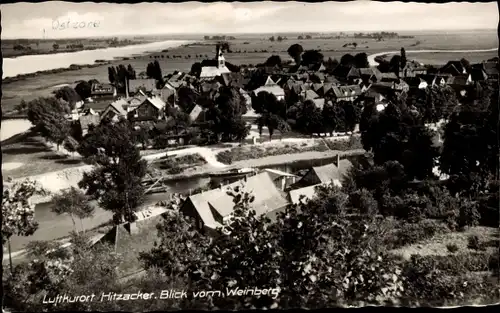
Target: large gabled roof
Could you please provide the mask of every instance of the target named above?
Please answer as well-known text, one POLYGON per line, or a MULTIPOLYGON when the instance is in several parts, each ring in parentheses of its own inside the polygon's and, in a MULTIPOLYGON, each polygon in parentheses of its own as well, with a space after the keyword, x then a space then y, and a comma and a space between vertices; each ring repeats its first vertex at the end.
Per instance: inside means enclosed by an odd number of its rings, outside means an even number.
POLYGON ((228 189, 238 186, 242 186, 243 190, 247 192, 251 192, 255 199, 251 206, 256 211, 257 215, 264 214, 286 206, 288 202, 281 194, 267 172, 264 172, 247 178, 245 182, 239 181, 226 186, 190 196, 188 199, 194 206, 206 226, 213 228, 221 226, 219 222, 215 220, 212 209, 223 217, 229 216, 233 211, 234 205, 233 198, 227 194, 228 189))

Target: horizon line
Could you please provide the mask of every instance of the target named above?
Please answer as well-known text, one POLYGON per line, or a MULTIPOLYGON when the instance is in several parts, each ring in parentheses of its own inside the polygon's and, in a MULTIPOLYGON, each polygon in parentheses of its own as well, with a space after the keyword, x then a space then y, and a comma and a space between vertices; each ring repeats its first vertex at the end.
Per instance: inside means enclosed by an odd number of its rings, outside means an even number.
POLYGON ((343 30, 327 31, 309 31, 295 32, 291 31, 287 32, 274 31, 264 32, 242 32, 208 33, 193 32, 173 33, 143 34, 114 34, 99 36, 87 36, 77 37, 73 36, 67 37, 47 38, 39 37, 24 38, 20 37, 3 37, 4 40, 32 40, 36 39, 41 40, 53 40, 76 39, 108 38, 113 37, 144 37, 167 36, 207 36, 211 35, 222 36, 247 35, 251 35, 296 34, 323 34, 346 33, 353 33, 360 32, 365 33, 388 32, 420 32, 418 33, 427 32, 452 32, 475 31, 496 31, 498 27, 493 27, 491 28, 480 28, 458 29, 435 29, 423 30, 419 29, 409 30, 364 30, 343 30))

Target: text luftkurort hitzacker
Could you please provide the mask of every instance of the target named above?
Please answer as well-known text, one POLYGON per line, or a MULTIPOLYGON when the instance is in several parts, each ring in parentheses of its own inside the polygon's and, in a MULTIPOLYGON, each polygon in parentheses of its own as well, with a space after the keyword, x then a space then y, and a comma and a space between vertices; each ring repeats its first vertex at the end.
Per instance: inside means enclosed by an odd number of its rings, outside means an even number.
MULTIPOLYGON (((44 304, 56 304, 82 302, 92 302, 97 301, 101 302, 108 301, 150 300, 158 299, 162 300, 171 299, 182 299, 188 297, 188 292, 185 290, 177 290, 171 289, 169 290, 163 290, 158 293, 152 292, 148 292, 148 293, 140 291, 135 293, 124 293, 104 292, 99 295, 92 294, 88 295, 81 295, 73 296, 65 294, 54 297, 50 297, 44 296, 43 301, 44 304)), ((253 287, 255 288, 228 288, 224 291, 219 290, 203 291, 198 291, 192 292, 192 296, 195 298, 218 297, 233 296, 271 296, 274 300, 278 296, 280 289, 278 288, 269 288, 265 289, 253 287)))

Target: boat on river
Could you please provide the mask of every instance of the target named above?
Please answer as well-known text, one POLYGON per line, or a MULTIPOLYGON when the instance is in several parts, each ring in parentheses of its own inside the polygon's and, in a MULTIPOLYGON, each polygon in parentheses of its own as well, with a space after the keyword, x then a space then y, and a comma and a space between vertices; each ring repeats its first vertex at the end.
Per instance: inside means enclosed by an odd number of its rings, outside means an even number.
POLYGON ((214 173, 210 174, 210 178, 212 183, 217 183, 215 184, 224 183, 230 183, 251 176, 255 175, 258 171, 258 169, 254 168, 242 168, 238 169, 233 169, 221 172, 214 173))

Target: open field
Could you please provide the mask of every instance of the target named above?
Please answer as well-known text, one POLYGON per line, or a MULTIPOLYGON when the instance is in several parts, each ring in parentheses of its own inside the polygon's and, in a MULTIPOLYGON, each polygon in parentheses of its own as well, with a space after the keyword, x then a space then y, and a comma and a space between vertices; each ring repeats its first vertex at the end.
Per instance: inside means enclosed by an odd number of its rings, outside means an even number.
MULTIPOLYGON (((235 65, 263 63, 272 54, 280 55, 284 60, 289 58, 286 51, 291 44, 299 43, 306 49, 320 49, 326 58, 330 57, 340 59, 342 55, 349 53, 353 54, 363 52, 369 54, 399 50, 402 46, 409 50, 441 49, 448 50, 468 50, 490 49, 498 46, 497 34, 493 31, 486 32, 458 34, 415 35, 415 38, 395 39, 389 39, 382 41, 377 41, 373 39, 357 39, 353 38, 297 40, 290 38, 281 42, 265 40, 263 36, 230 41, 232 53, 226 53, 226 59, 235 65), (343 44, 357 42, 358 46, 355 50, 351 47, 343 48, 343 44), (420 44, 415 45, 419 40, 420 44)), ((54 74, 44 74, 3 85, 3 102, 4 112, 11 110, 23 99, 29 101, 41 96, 48 96, 55 86, 63 84, 72 84, 80 80, 96 79, 103 82, 108 80, 107 65, 91 68, 86 68, 54 74)), ((207 58, 212 58, 215 50, 215 42, 208 41, 199 44, 170 49, 164 52, 156 52, 149 55, 132 57, 126 60, 114 60, 111 64, 131 64, 138 74, 146 70, 146 65, 156 59, 159 63, 164 74, 177 70, 184 71, 189 71, 193 63, 202 61, 207 58)), ((449 60, 458 59, 465 57, 471 62, 479 62, 497 56, 497 51, 479 53, 432 53, 410 54, 408 56, 424 63, 439 65, 444 64, 449 60)))

